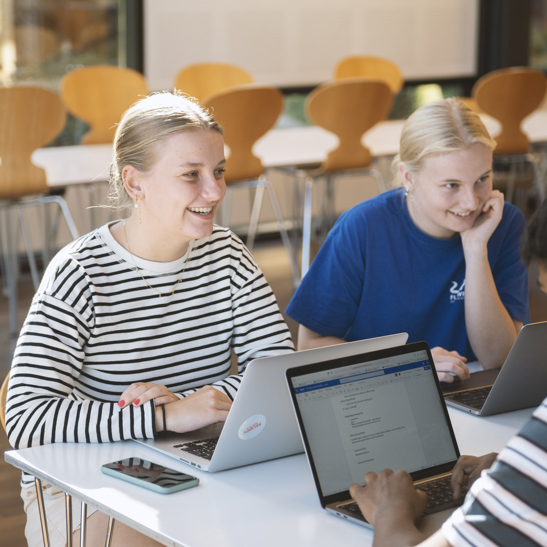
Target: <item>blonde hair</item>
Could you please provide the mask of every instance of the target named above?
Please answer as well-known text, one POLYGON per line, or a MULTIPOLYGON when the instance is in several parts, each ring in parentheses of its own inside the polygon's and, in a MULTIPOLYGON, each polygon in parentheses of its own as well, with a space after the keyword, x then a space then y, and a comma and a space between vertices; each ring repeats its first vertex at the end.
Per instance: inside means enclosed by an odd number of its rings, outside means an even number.
POLYGON ((149 172, 158 160, 161 144, 172 135, 185 131, 206 130, 214 130, 223 135, 222 128, 205 109, 192 99, 175 91, 155 93, 137 102, 124 113, 116 131, 114 142, 114 152, 110 170, 110 192, 108 196, 111 208, 125 208, 131 201, 125 190, 122 175, 123 168, 129 165, 144 173, 149 172))
POLYGON ((392 163, 392 170, 395 185, 402 185, 399 175, 399 165, 404 164, 410 172, 417 173, 420 169, 424 160, 428 156, 457 151, 471 147, 474 143, 483 143, 489 150, 494 151, 496 143, 491 137, 479 116, 464 103, 456 98, 449 98, 427 104, 416 110, 405 122, 400 139, 400 148, 392 163))

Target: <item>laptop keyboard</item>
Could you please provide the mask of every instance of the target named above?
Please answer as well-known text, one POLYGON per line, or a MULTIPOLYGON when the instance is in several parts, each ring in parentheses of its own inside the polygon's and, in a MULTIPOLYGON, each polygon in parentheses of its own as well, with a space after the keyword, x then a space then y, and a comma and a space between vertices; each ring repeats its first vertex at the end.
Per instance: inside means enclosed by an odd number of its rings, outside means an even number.
MULTIPOLYGON (((451 477, 450 476, 420 484, 416 488, 428 493, 428 504, 423 514, 426 515, 442 511, 449 508, 456 507, 462 504, 468 488, 462 488, 462 496, 457 500, 453 499, 453 494, 450 485, 451 477)), ((347 511, 361 520, 365 520, 357 503, 352 502, 338 507, 347 511)))
POLYGON ((216 438, 212 438, 194 441, 173 445, 174 448, 178 448, 184 451, 211 461, 212 456, 217 444, 218 437, 214 437, 216 438))
POLYGON ((469 406, 478 410, 481 410, 490 392, 492 385, 487 387, 479 388, 461 392, 445 395, 445 399, 446 399, 469 406))

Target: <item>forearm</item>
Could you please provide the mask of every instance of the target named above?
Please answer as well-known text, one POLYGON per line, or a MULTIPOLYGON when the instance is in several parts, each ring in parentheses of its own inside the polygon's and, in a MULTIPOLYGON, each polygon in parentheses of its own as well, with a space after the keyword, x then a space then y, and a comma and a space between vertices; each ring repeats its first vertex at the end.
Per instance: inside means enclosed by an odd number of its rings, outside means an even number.
MULTIPOLYGON (((211 386, 227 396, 230 400, 234 399, 240 386, 243 377, 242 373, 237 375, 231 375, 221 380, 219 380, 210 384, 204 384, 211 386)), ((180 393, 176 393, 177 397, 184 398, 198 391, 202 386, 193 388, 180 393)))
POLYGON ((298 334, 298 351, 317 348, 345 343, 345 340, 334 336, 323 336, 308 329, 300 324, 298 334))
POLYGON ((117 403, 104 403, 89 400, 79 401, 56 397, 45 397, 37 398, 35 393, 30 396, 18 396, 16 391, 13 396, 13 408, 7 416, 6 428, 11 445, 16 449, 53 443, 91 443, 108 442, 139 438, 154 438, 154 428, 153 402, 137 407, 130 405, 122 410, 117 403))
POLYGON ((502 365, 517 336, 517 330, 513 321, 499 297, 488 260, 486 248, 478 252, 466 252, 465 316, 467 333, 474 353, 485 369, 497 367, 502 365))

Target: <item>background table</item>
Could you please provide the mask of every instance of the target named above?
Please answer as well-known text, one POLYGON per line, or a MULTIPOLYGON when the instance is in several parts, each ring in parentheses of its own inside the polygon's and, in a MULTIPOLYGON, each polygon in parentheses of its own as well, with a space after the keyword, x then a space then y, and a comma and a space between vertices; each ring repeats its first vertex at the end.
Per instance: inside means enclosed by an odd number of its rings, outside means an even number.
MULTIPOLYGON (((366 528, 345 521, 329 514, 320 507, 310 471, 304 454, 213 474, 201 472, 171 458, 157 453, 142 445, 130 442, 90 445, 80 444, 55 444, 4 453, 7 462, 36 475, 43 480, 54 485, 168 546, 207 547, 214 545, 221 547, 271 547, 288 546, 331 547, 338 544, 347 547, 364 547, 372 544, 372 532, 366 528), (164 496, 102 474, 99 467, 104 463, 136 455, 195 475, 202 481, 198 487, 164 496)), ((452 408, 450 414, 462 453, 478 455, 500 450, 528 418, 533 409, 528 409, 486 418, 480 418, 452 408)), ((424 518, 420 526, 427 533, 433 533, 448 516, 448 511, 424 518)))

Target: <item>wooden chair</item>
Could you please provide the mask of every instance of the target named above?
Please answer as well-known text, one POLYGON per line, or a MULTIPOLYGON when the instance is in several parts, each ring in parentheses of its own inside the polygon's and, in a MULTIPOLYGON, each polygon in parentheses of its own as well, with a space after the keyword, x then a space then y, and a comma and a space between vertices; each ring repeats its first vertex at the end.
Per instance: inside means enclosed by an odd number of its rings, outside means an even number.
POLYGON ((203 102, 204 106, 212 109, 214 118, 223 126, 225 142, 230 150, 225 177, 227 185, 227 192, 224 202, 224 223, 229 224, 228 220, 231 191, 238 188, 255 188, 256 190, 247 237, 247 246, 252 252, 265 188, 268 192, 285 249, 289 257, 293 278, 295 285, 299 282, 298 270, 274 188, 265 176, 261 160, 253 154, 252 148, 255 142, 273 128, 283 109, 283 97, 280 91, 270 86, 246 85, 231 88, 210 97, 203 102))
POLYGON ((5 419, 7 399, 8 385, 10 374, 8 372, 0 388, 0 422, 5 432, 6 430, 6 419, 5 419))
POLYGON ((202 102, 209 97, 231 87, 253 83, 253 77, 244 69, 235 65, 224 63, 213 63, 205 62, 186 66, 179 71, 175 79, 175 89, 195 98, 200 102, 202 102))
MULTIPOLYGON (((340 80, 323 84, 312 91, 306 100, 306 110, 308 117, 314 124, 335 134, 339 141, 338 147, 330 152, 323 164, 314 169, 296 169, 296 176, 305 180, 301 273, 303 277, 309 269, 311 246, 312 216, 312 196, 314 181, 321 177, 327 178, 327 191, 332 194, 333 176, 341 173, 371 175, 376 179, 379 192, 385 191, 382 175, 370 167, 373 159, 369 150, 361 143, 365 133, 379 122, 387 118, 393 103, 393 92, 385 82, 363 78, 345 78, 340 80)), ((333 199, 323 200, 327 207, 333 208, 333 199)), ((334 213, 325 211, 327 217, 332 217, 334 213)))
POLYGON ((113 142, 117 123, 119 122, 123 113, 139 99, 149 94, 148 86, 143 75, 132 69, 113 66, 100 65, 85 67, 71 71, 61 80, 61 96, 67 110, 90 125, 90 131, 83 136, 82 144, 101 144, 113 142))
POLYGON ((385 81, 395 96, 402 88, 404 81, 401 71, 398 65, 387 59, 381 57, 362 55, 357 56, 348 56, 339 61, 335 68, 335 72, 334 76, 335 80, 346 78, 365 77, 385 81))
MULTIPOLYGON (((10 315, 10 334, 16 334, 16 290, 18 274, 18 264, 19 234, 12 215, 17 212, 20 228, 25 244, 35 289, 38 285, 38 278, 32 245, 22 210, 27 207, 41 206, 51 203, 56 203, 63 214, 73 237, 78 238, 78 232, 66 203, 63 198, 57 195, 48 195, 49 190, 45 171, 32 163, 31 156, 34 151, 50 142, 64 127, 66 115, 62 102, 56 93, 44 88, 27 86, 0 88, 0 206, 3 224, 1 231, 3 258, 3 272, 4 290, 8 294, 10 315)), ((49 247, 50 238, 46 229, 45 234, 44 249, 49 247)))
POLYGON ((539 195, 539 202, 543 200, 544 190, 535 158, 529 153, 530 145, 528 137, 521 129, 521 124, 524 119, 542 104, 547 88, 547 80, 542 71, 526 67, 515 67, 493 71, 480 78, 473 87, 472 96, 480 109, 500 122, 501 126, 501 132, 496 138, 497 145, 494 154, 495 163, 511 163, 510 177, 507 184, 506 197, 508 201, 512 200, 515 184, 515 167, 519 164, 527 163, 531 165, 534 172, 535 185, 539 195))

